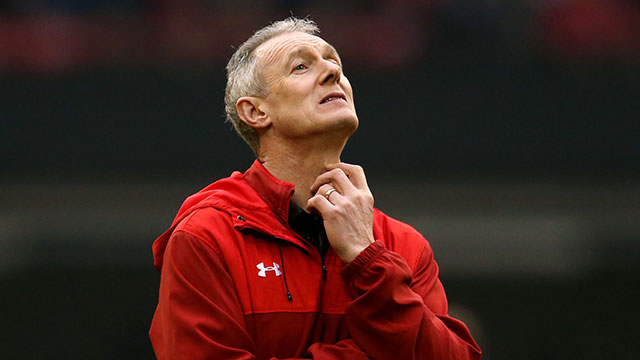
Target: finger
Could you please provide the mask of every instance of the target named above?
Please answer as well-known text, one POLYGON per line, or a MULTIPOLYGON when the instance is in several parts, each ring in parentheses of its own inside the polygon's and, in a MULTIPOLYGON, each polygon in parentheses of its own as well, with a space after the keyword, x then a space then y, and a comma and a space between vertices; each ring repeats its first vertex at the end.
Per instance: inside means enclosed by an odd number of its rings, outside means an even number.
POLYGON ((326 172, 318 176, 315 181, 311 188, 311 192, 314 193, 316 192, 318 188, 325 184, 332 184, 341 194, 346 195, 356 189, 342 169, 337 168, 326 172))
POLYGON ((320 195, 327 199, 332 205, 336 205, 343 204, 345 199, 343 195, 336 188, 329 184, 323 184, 314 195, 320 195))
POLYGON ((363 189, 368 188, 368 186, 363 168, 358 165, 349 164, 345 163, 338 163, 334 164, 328 164, 327 169, 331 170, 340 168, 347 176, 350 181, 355 187, 359 189, 363 189))
MULTIPOLYGON (((318 188, 317 192, 313 194, 313 196, 317 195, 321 195, 325 197, 326 198, 327 197, 326 195, 331 189, 335 189, 335 187, 331 184, 324 184, 318 188)), ((330 194, 330 196, 335 193, 340 191, 336 189, 336 191, 335 191, 330 194)))
POLYGON ((321 194, 316 194, 308 200, 305 211, 312 213, 314 210, 318 212, 322 215, 328 213, 334 205, 321 194))
POLYGON ((320 187, 325 184, 329 184, 336 188, 340 191, 342 190, 337 182, 336 173, 342 170, 334 170, 334 174, 329 171, 326 171, 318 176, 315 180, 313 184, 310 189, 312 193, 317 192, 320 187), (336 181, 336 183, 333 182, 336 181))

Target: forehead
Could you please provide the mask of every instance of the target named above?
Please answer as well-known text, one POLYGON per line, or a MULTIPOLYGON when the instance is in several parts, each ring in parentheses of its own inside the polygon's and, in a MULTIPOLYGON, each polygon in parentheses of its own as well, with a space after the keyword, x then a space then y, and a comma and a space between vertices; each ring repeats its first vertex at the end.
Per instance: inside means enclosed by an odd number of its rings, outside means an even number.
POLYGON ((280 59, 282 61, 286 60, 287 56, 298 52, 302 49, 315 49, 321 52, 329 51, 337 53, 333 47, 320 37, 300 32, 292 32, 279 35, 270 39, 258 47, 255 51, 256 59, 264 64, 272 63, 280 59))

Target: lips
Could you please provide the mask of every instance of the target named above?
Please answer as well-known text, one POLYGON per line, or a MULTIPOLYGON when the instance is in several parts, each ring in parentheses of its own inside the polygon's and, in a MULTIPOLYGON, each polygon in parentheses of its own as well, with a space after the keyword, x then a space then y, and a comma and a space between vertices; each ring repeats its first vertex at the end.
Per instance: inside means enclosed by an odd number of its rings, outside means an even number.
POLYGON ((343 93, 337 92, 333 92, 335 93, 331 93, 322 98, 320 104, 324 104, 329 102, 337 100, 341 100, 346 101, 346 97, 343 93))

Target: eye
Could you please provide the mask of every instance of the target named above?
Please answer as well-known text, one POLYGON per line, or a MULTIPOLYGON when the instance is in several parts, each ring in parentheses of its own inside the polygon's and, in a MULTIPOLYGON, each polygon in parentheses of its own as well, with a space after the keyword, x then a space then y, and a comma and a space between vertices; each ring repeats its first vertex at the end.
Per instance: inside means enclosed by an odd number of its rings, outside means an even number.
POLYGON ((325 60, 337 66, 340 70, 341 71, 343 71, 343 68, 341 63, 338 59, 332 57, 328 58, 325 60))
POLYGON ((293 70, 295 71, 299 71, 307 69, 307 66, 303 64, 299 64, 295 66, 293 70))

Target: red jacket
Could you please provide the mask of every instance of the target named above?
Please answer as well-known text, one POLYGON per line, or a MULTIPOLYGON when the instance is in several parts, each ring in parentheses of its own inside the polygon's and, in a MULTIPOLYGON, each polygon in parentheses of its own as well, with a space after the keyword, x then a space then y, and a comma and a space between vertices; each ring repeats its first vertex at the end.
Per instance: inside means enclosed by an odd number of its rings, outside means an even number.
POLYGON ((288 225, 289 202, 294 190, 293 185, 274 178, 257 160, 246 173, 235 172, 228 178, 215 182, 185 201, 172 225, 153 245, 155 266, 161 271, 159 300, 149 334, 158 359, 276 359, 293 358, 337 359, 480 359, 480 350, 463 323, 448 316, 447 302, 430 245, 415 229, 374 210, 374 237, 378 239, 349 264, 343 263, 330 248, 324 262, 316 249, 296 234, 288 225))

